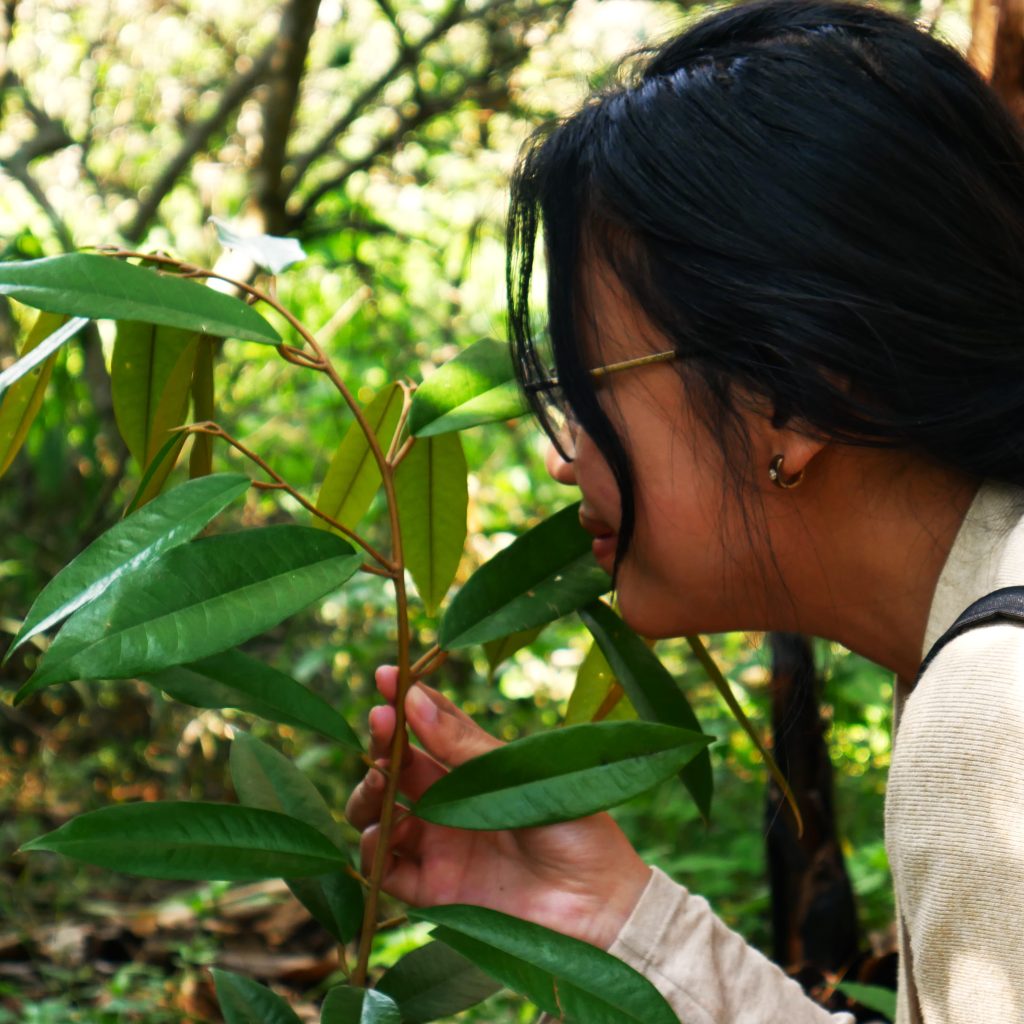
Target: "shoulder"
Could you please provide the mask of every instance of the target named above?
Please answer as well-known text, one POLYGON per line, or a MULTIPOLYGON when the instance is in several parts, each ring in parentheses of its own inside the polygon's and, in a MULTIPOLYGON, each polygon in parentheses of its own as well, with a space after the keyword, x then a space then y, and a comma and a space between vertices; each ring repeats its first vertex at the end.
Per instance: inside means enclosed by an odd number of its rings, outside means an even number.
POLYGON ((950 641, 932 661, 904 705, 895 742, 886 801, 887 842, 900 910, 907 925, 915 977, 925 1019, 941 1021, 1018 1020, 1017 994, 1024 989, 1024 961, 1019 956, 1024 918, 1024 730, 1024 626, 1000 622, 973 629, 950 641))
POLYGON ((990 742, 999 742, 1000 734, 1024 728, 1024 623, 998 622, 969 630, 954 638, 941 649, 916 684, 903 709, 897 742, 901 746, 920 741, 947 741, 957 736, 966 739, 974 728, 982 729, 990 742), (1003 727, 991 735, 992 725, 1003 727), (937 736, 932 732, 939 725, 937 736))
POLYGON ((888 843, 894 863, 918 856, 933 856, 940 847, 947 857, 960 858, 968 871, 1004 858, 1018 866, 1024 853, 1024 667, 1024 625, 997 623, 970 630, 948 643, 927 668, 904 705, 896 737, 886 803, 888 843))

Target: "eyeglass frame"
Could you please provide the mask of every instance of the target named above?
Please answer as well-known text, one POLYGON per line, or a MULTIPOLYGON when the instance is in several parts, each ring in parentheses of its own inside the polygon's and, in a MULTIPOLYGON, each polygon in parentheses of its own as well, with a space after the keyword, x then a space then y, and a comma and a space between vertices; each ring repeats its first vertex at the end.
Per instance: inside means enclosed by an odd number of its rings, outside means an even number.
MULTIPOLYGON (((671 362, 681 357, 679 353, 673 349, 645 355, 588 369, 589 375, 596 380, 615 373, 648 365, 671 362)), ((575 456, 568 453, 553 427, 544 414, 536 406, 534 410, 540 426, 562 459, 569 464, 574 460, 575 456)), ((556 375, 534 381, 524 382, 524 391, 535 394, 543 392, 549 392, 561 387, 560 380, 556 375)), ((563 410, 568 425, 575 422, 571 409, 563 410)), ((575 453, 575 442, 572 449, 575 453)))

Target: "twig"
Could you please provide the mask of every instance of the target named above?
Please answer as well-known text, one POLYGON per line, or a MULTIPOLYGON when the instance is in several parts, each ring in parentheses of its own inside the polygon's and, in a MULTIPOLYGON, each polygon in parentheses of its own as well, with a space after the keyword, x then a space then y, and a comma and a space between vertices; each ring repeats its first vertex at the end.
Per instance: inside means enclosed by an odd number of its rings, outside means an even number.
POLYGON ((796 799, 786 779, 771 753, 766 749, 755 728, 742 709, 735 697, 727 680, 698 636, 693 635, 684 637, 686 641, 739 724, 752 741, 764 760, 772 776, 782 791, 794 815, 798 837, 803 835, 803 821, 796 799))
POLYGON ((437 670, 449 658, 449 652, 442 650, 438 645, 434 645, 411 666, 410 671, 414 677, 420 678, 437 670))
POLYGON ((455 0, 430 30, 409 48, 401 51, 389 67, 352 99, 346 111, 330 125, 308 151, 292 161, 289 178, 293 189, 301 180, 314 162, 332 149, 336 141, 364 112, 366 106, 400 74, 412 67, 416 56, 460 21, 464 12, 465 0, 455 0))
POLYGON ((415 437, 408 437, 391 460, 392 467, 396 469, 409 453, 411 449, 416 441, 415 437))
POLYGON ((597 710, 592 717, 591 722, 599 722, 608 717, 624 696, 624 690, 619 682, 613 682, 606 695, 597 710))
POLYGON ((207 421, 176 428, 177 432, 207 435, 220 438, 260 468, 272 478, 273 483, 255 482, 254 486, 266 490, 278 490, 287 493, 311 513, 358 544, 387 571, 383 575, 392 576, 396 571, 396 567, 358 534, 318 508, 303 495, 289 484, 258 455, 224 430, 218 423, 207 421))
MULTIPOLYGON (((413 389, 403 381, 398 381, 399 385, 403 392, 403 406, 385 459, 393 466, 398 465, 395 461, 395 453, 410 413, 411 409, 413 389)), ((409 441, 414 440, 410 437, 409 441)))

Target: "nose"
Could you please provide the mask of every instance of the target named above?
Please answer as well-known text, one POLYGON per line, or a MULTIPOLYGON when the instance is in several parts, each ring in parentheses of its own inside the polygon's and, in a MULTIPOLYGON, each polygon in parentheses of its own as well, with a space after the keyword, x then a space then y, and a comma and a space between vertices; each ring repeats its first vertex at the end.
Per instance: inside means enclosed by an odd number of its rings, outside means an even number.
POLYGON ((546 455, 545 464, 549 475, 557 482, 568 485, 576 485, 576 477, 574 463, 564 460, 554 445, 550 444, 546 455))

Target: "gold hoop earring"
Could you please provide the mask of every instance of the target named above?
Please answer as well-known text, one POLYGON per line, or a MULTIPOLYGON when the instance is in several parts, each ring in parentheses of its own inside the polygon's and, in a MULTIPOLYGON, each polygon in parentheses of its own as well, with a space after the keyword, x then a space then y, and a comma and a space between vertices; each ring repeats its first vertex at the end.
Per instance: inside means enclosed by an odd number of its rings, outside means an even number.
POLYGON ((802 469, 793 475, 787 478, 782 476, 782 470, 784 459, 784 454, 777 454, 772 458, 767 475, 774 485, 782 489, 792 489, 797 487, 803 482, 804 472, 802 469))

